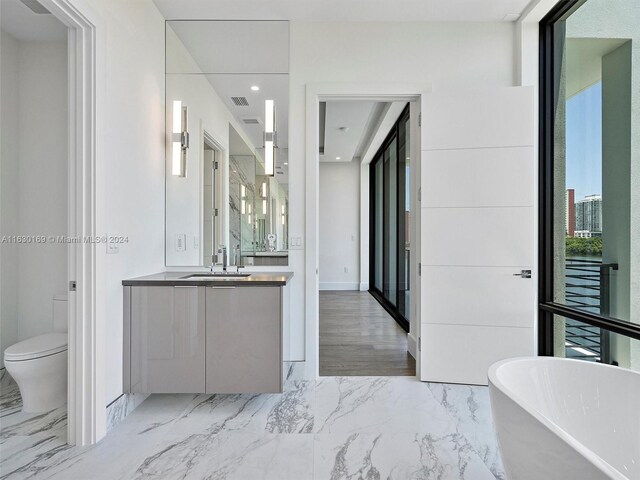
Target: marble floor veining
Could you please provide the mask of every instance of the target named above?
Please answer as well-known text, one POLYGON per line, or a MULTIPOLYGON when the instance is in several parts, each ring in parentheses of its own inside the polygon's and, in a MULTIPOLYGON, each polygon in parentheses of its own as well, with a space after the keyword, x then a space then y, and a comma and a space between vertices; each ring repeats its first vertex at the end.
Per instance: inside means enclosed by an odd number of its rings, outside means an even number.
MULTIPOLYGON (((296 379, 288 378, 285 394, 255 395, 152 395, 93 447, 73 447, 66 445, 66 412, 64 408, 40 415, 27 415, 15 410, 16 403, 7 399, 8 410, 0 418, 0 479, 61 479, 65 480, 168 479, 254 480, 359 479, 463 479, 476 480, 504 478, 492 423, 487 389, 483 387, 420 383, 412 377, 322 377, 316 381, 296 379)), ((10 395, 13 390, 7 381, 1 396, 10 395)))

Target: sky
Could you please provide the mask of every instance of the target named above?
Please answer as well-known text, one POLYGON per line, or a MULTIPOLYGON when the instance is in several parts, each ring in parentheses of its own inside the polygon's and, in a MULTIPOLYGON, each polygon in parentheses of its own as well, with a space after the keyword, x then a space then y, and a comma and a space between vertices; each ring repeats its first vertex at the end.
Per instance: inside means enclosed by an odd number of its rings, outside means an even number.
POLYGON ((575 201, 580 200, 589 195, 602 193, 602 107, 601 102, 602 84, 599 82, 575 95, 567 101, 566 110, 566 189, 575 189, 575 201))

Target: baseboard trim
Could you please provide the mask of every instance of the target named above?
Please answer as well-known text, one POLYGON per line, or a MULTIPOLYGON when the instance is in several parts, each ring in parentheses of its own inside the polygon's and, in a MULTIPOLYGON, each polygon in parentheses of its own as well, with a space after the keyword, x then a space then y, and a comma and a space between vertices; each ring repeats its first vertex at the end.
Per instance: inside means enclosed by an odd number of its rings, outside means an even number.
POLYGON ((107 432, 116 426, 140 405, 149 395, 147 394, 122 394, 106 406, 106 426, 107 432))
POLYGON ((408 341, 408 351, 411 356, 415 359, 417 360, 417 341, 414 335, 410 333, 409 333, 407 337, 408 341))
POLYGON ((319 282, 319 291, 339 291, 343 290, 348 291, 359 291, 360 287, 359 283, 355 282, 319 282))

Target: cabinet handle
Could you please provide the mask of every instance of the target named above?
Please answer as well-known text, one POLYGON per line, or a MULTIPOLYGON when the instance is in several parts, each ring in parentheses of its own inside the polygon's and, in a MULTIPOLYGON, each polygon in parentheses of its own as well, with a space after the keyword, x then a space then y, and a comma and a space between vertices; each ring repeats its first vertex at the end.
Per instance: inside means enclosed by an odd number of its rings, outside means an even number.
POLYGON ((174 288, 197 288, 197 285, 174 285, 174 288))
POLYGON ((210 286, 210 288, 215 289, 234 289, 237 287, 235 286, 210 286))

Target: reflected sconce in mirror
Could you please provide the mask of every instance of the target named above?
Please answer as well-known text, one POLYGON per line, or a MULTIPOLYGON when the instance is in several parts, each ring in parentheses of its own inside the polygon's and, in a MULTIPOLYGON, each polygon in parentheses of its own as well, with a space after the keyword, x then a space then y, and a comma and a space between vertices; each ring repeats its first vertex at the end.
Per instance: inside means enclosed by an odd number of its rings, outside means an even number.
POLYGON ((182 105, 181 101, 177 100, 173 102, 172 140, 172 176, 186 177, 186 170, 187 150, 189 146, 189 134, 187 130, 188 126, 187 124, 188 114, 187 107, 182 105))
POLYGON ((281 219, 282 225, 285 225, 285 205, 281 205, 281 219))
POLYGON ((262 214, 266 216, 267 210, 267 186, 266 182, 263 182, 262 185, 262 214))
POLYGON ((241 213, 243 216, 246 212, 246 189, 245 185, 241 185, 240 187, 241 199, 241 213))
POLYGON ((270 176, 275 176, 275 170, 276 153, 277 143, 276 120, 276 113, 274 100, 265 100, 265 124, 264 143, 265 153, 264 157, 265 163, 265 175, 270 176))

